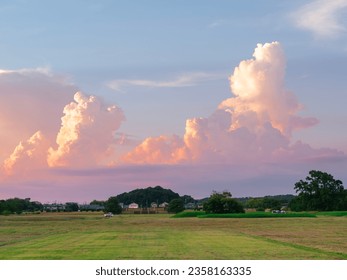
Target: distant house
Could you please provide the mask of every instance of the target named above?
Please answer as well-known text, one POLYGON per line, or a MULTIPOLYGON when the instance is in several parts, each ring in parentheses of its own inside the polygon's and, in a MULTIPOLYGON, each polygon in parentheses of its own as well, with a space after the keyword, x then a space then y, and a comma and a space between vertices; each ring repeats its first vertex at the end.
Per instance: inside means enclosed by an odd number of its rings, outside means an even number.
POLYGON ((132 203, 127 207, 131 209, 135 209, 139 208, 139 205, 137 203, 132 203))
POLYGON ((164 208, 168 206, 170 204, 166 202, 164 202, 159 205, 160 208, 164 208))
POLYGON ((154 202, 151 203, 151 208, 158 208, 158 204, 154 202))
POLYGON ((45 204, 43 205, 44 209, 44 211, 57 212, 64 211, 65 209, 65 204, 57 203, 54 203, 50 204, 45 204))

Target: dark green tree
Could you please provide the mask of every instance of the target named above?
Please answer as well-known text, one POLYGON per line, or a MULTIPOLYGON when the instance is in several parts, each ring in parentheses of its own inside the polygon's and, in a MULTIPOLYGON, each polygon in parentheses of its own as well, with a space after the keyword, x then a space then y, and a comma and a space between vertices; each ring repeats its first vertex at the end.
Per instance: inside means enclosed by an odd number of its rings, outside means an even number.
POLYGON ((65 211, 68 212, 77 212, 79 209, 78 203, 74 202, 67 202, 65 206, 65 211))
POLYGON ((281 209, 282 204, 281 203, 280 201, 273 198, 271 198, 265 197, 263 200, 263 205, 262 205, 264 209, 278 210, 281 209))
POLYGON ((120 205, 117 197, 113 196, 108 199, 105 204, 105 212, 110 212, 114 214, 120 214, 122 211, 122 207, 120 205))
POLYGON ((231 194, 228 192, 219 193, 214 191, 207 201, 203 203, 203 209, 208 213, 214 213, 218 214, 225 213, 244 213, 244 209, 242 204, 236 200, 232 198, 231 194))
POLYGON ((7 211, 11 213, 15 213, 19 214, 26 210, 30 204, 30 198, 25 199, 15 198, 9 198, 11 199, 7 199, 6 202, 5 206, 7 211))
POLYGON ((312 210, 317 211, 330 211, 347 210, 347 191, 344 189, 342 181, 334 179, 333 175, 321 171, 311 170, 305 180, 301 180, 295 184, 294 190, 299 194, 295 199, 292 200, 289 206, 293 211, 308 211, 312 210))
POLYGON ((106 201, 105 201, 94 200, 90 202, 90 205, 94 205, 103 206, 105 205, 106 201))
POLYGON ((263 198, 253 198, 249 199, 246 203, 246 207, 249 208, 254 208, 258 211, 264 211, 265 209, 263 201, 263 198))
POLYGON ((171 200, 168 206, 168 212, 171 213, 178 213, 184 211, 184 203, 182 199, 178 198, 176 199, 171 200))

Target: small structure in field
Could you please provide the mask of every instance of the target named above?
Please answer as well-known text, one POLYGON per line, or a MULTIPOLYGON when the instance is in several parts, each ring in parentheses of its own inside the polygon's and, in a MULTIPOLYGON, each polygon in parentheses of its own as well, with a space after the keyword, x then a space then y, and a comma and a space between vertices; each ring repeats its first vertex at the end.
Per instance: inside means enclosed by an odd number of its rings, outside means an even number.
POLYGON ((158 208, 158 204, 154 202, 151 203, 151 208, 158 208))
POLYGON ((273 210, 272 213, 277 214, 284 214, 287 212, 283 210, 273 210))
POLYGON ((109 212, 110 213, 106 213, 105 212, 104 217, 110 218, 111 217, 113 217, 113 213, 109 212))

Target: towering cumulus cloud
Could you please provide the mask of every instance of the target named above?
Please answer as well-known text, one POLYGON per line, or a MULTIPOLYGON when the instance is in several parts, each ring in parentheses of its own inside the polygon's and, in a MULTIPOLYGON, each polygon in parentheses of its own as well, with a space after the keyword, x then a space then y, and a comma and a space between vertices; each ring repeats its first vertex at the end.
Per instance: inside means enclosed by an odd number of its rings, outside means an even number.
MULTIPOLYGON (((33 99, 32 103, 37 112, 28 111, 28 116, 35 115, 32 122, 25 120, 25 115, 21 112, 17 115, 13 112, 2 111, 0 115, 5 116, 0 123, 1 127, 16 128, 21 129, 22 121, 29 125, 27 129, 12 136, 12 130, 8 131, 9 136, 1 135, 1 139, 11 143, 12 149, 5 145, 5 149, 1 150, 3 163, 0 167, 0 175, 11 176, 30 174, 34 170, 42 170, 52 167, 68 166, 77 168, 90 166, 105 165, 114 160, 112 156, 117 142, 114 135, 124 118, 123 112, 119 107, 104 105, 100 98, 93 96, 88 96, 80 92, 75 93, 73 97, 74 101, 67 105, 68 92, 75 88, 71 86, 60 86, 54 81, 53 86, 47 82, 47 91, 53 90, 47 97, 42 91, 32 92, 30 88, 30 82, 38 79, 35 71, 35 79, 25 76, 29 85, 28 89, 22 88, 7 87, 8 93, 13 91, 15 95, 33 99), (45 99, 56 100, 55 104, 50 103, 45 99), (5 121, 11 116, 13 124, 5 121), (18 124, 13 120, 17 116, 18 124), (36 132, 30 135, 29 130, 36 132), (58 122, 61 117, 60 128, 58 122), (53 93, 56 87, 57 94, 53 93)), ((18 108, 25 108, 24 100, 18 99, 18 108)), ((1 98, 6 101, 14 101, 3 92, 1 98)), ((50 80, 47 76, 39 73, 40 80, 50 80)), ((14 78, 24 79, 17 72, 14 78)), ((32 71, 23 73, 32 75, 32 71)))
POLYGON ((48 69, 37 68, 39 69, 0 70, 0 160, 3 161, 14 149, 19 142, 23 143, 32 136, 35 132, 40 131, 47 138, 53 141, 60 126, 60 118, 64 107, 71 99, 74 93, 78 89, 65 78, 53 73, 48 69))
POLYGON ((187 120, 183 140, 176 136, 171 137, 163 136, 155 138, 148 138, 131 152, 124 157, 125 161, 135 163, 166 163, 189 162, 203 162, 236 163, 241 161, 268 160, 275 159, 284 154, 295 154, 295 149, 301 144, 291 145, 290 136, 294 130, 310 127, 318 122, 315 118, 304 118, 297 115, 301 107, 294 94, 287 90, 284 85, 285 69, 286 64, 283 50, 278 42, 263 44, 258 44, 251 59, 243 61, 235 69, 230 78, 230 85, 233 96, 221 102, 216 111, 209 118, 195 118, 187 120))
POLYGON ((285 89, 284 85, 285 67, 285 58, 281 47, 278 42, 263 45, 259 43, 253 55, 254 59, 242 61, 239 66, 235 68, 234 72, 230 79, 231 90, 235 96, 224 101, 220 104, 219 109, 232 109, 233 117, 232 128, 245 127, 252 129, 256 126, 262 126, 267 122, 286 136, 290 136, 291 132, 296 129, 308 127, 317 123, 317 120, 313 118, 303 118, 296 115, 301 106, 296 99, 294 94, 285 89))
POLYGON ((94 96, 86 96, 78 91, 74 96, 74 101, 69 104, 64 108, 61 127, 56 139, 57 148, 49 148, 48 161, 49 166, 72 166, 76 167, 87 166, 92 166, 96 164, 101 164, 103 159, 107 156, 109 149, 114 141, 114 137, 113 133, 118 129, 124 117, 121 109, 115 106, 104 106, 99 99, 94 96))

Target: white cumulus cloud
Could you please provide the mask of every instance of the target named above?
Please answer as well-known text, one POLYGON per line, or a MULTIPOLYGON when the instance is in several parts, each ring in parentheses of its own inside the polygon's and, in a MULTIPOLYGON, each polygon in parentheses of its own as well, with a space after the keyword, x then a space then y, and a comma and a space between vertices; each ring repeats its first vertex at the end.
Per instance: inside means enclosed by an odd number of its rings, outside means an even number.
POLYGON ((49 166, 94 166, 98 164, 103 164, 102 160, 106 157, 111 147, 115 142, 114 134, 124 119, 123 111, 118 106, 105 106, 97 96, 87 96, 78 91, 74 96, 74 101, 64 107, 64 115, 61 119, 61 127, 57 135, 56 140, 57 148, 49 148, 48 162, 49 166))
MULTIPOLYGON (((123 158, 125 162, 136 163, 150 163, 154 164, 191 162, 198 163, 237 163, 273 161, 284 159, 285 155, 292 158, 299 158, 303 155, 307 156, 318 156, 322 152, 308 146, 291 143, 291 133, 295 130, 309 127, 319 122, 314 118, 299 117, 298 113, 302 107, 293 93, 287 90, 284 83, 286 61, 281 45, 277 42, 263 44, 258 44, 251 59, 242 61, 230 77, 230 85, 233 96, 221 102, 215 112, 210 117, 191 118, 186 121, 185 132, 183 138, 176 136, 169 136, 149 137, 123 158)), ((324 150, 325 156, 330 153, 335 155, 335 151, 324 150)))

